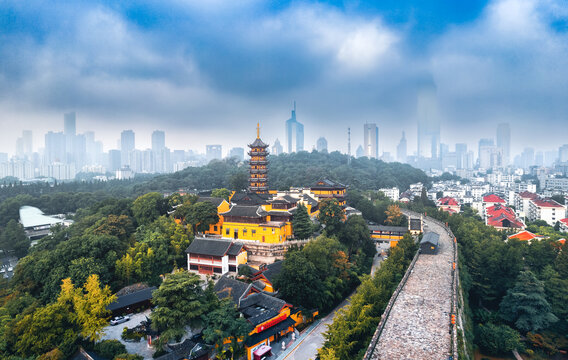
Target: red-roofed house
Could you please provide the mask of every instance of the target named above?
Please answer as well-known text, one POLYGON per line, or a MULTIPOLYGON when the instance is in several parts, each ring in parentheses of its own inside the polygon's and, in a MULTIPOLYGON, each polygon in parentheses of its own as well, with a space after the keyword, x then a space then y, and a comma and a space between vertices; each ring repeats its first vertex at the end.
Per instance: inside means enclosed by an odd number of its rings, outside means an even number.
POLYGON ((497 204, 492 206, 485 209, 485 214, 486 224, 490 226, 494 227, 500 230, 511 229, 524 229, 525 225, 522 221, 517 218, 515 213, 512 209, 505 206, 501 204, 497 204))
POLYGON ((568 232, 568 218, 564 218, 564 219, 559 220, 560 224, 560 231, 564 232, 568 232))
POLYGON ((539 240, 543 238, 543 237, 526 230, 525 230, 518 233, 508 236, 508 239, 513 239, 513 238, 517 239, 521 241, 526 241, 530 242, 535 239, 539 240))
POLYGON ((529 207, 527 217, 530 221, 542 220, 546 222, 551 226, 555 225, 557 221, 566 218, 566 207, 562 205, 554 200, 549 198, 534 198, 529 201, 529 207))
POLYGON ((437 200, 437 208, 450 213, 458 213, 462 210, 460 205, 454 198, 450 197, 443 197, 437 200))
POLYGON ((492 206, 496 204, 505 204, 506 202, 505 200, 498 196, 494 194, 490 194, 483 197, 483 203, 485 203, 487 207, 488 206, 492 206))

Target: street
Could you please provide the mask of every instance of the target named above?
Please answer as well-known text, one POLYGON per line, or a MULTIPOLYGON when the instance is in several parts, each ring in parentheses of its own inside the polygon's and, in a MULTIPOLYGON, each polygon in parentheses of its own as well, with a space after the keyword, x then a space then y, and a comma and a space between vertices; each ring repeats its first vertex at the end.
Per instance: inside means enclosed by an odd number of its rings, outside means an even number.
MULTIPOLYGON (((289 354, 279 359, 284 360, 282 359, 290 360, 304 360, 315 359, 317 355, 317 351, 324 343, 325 339, 323 334, 327 329, 327 325, 331 324, 338 310, 343 308, 349 304, 352 294, 342 302, 314 328, 310 330, 310 333, 297 343, 290 345, 294 348, 289 354)), ((374 257, 371 272, 372 275, 380 265, 384 258, 380 254, 381 249, 374 257)))

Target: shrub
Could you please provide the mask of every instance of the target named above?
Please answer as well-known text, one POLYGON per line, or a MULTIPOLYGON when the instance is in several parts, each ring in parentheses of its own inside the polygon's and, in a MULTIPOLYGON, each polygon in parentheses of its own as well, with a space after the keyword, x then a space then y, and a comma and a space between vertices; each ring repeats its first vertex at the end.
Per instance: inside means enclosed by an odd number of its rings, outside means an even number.
POLYGON ((94 351, 101 356, 108 359, 114 359, 118 354, 122 354, 127 352, 125 346, 120 341, 116 340, 104 340, 94 345, 94 351))

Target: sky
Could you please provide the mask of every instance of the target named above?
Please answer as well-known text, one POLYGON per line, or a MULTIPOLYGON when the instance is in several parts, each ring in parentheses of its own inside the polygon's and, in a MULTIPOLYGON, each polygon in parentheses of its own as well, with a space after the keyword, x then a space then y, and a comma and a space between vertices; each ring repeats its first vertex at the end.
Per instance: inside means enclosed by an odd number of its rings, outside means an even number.
POLYGON ((352 127, 352 152, 363 140, 363 125, 367 122, 379 125, 380 151, 394 152, 403 130, 406 134, 410 154, 416 150, 417 94, 424 83, 433 81, 437 90, 438 110, 442 125, 441 142, 449 144, 466 141, 474 150, 479 137, 494 137, 498 122, 511 123, 513 154, 528 145, 546 151, 568 142, 568 4, 565 0, 425 1, 412 0, 358 1, 163 0, 159 1, 38 1, 2 0, 0 10, 0 152, 14 153, 16 139, 25 128, 34 132, 34 149, 43 147, 45 131, 63 131, 63 113, 76 111, 78 132, 92 130, 107 150, 116 148, 122 129, 136 131, 136 148, 149 148, 151 131, 158 129, 166 131, 166 144, 172 149, 194 149, 204 153, 205 144, 223 144, 223 151, 252 142, 256 134, 256 122, 261 123, 261 137, 271 145, 277 137, 284 144, 284 122, 289 118, 294 99, 297 103, 297 119, 305 125, 305 148, 310 151, 320 135, 327 138, 330 150, 347 151, 347 127, 352 127))

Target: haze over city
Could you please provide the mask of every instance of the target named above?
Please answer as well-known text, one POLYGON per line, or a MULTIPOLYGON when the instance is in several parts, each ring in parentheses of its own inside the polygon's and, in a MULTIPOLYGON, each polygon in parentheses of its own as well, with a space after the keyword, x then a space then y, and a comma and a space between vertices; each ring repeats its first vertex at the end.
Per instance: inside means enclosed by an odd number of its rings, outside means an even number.
POLYGON ((0 136, 0 152, 15 153, 15 140, 23 130, 33 130, 34 151, 43 146, 46 131, 63 131, 63 113, 77 112, 77 132, 94 131, 97 140, 103 140, 104 150, 116 149, 121 130, 131 129, 136 132, 136 148, 151 147, 151 131, 164 129, 170 149, 194 149, 204 153, 205 145, 222 143, 225 155, 231 147, 243 147, 254 135, 256 123, 260 121, 263 138, 272 145, 277 138, 285 142, 284 124, 296 99, 298 120, 305 125, 305 150, 311 150, 320 136, 326 137, 329 149, 347 152, 347 127, 352 130, 352 154, 363 141, 363 124, 376 123, 379 128, 379 151, 394 154, 402 131, 406 131, 409 155, 416 151, 417 99, 423 84, 434 84, 443 144, 465 143, 475 149, 480 138, 494 137, 498 122, 511 124, 511 150, 514 155, 529 145, 539 150, 555 150, 565 142, 568 107, 568 5, 561 1, 503 1, 467 3, 380 2, 280 2, 275 5, 257 1, 228 2, 210 1, 143 3, 83 2, 70 5, 62 2, 37 3, 3 2, 0 12, 0 120, 3 130, 0 136))

